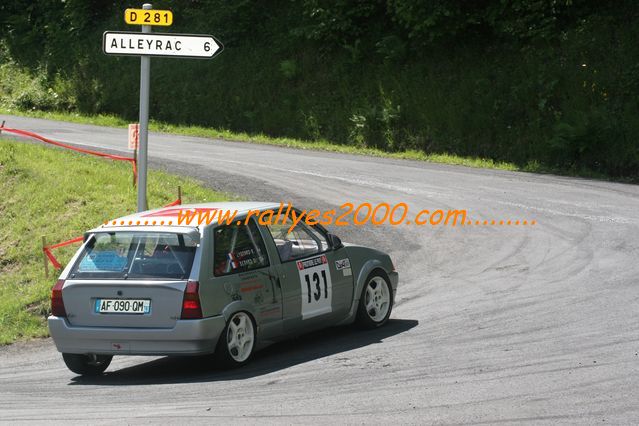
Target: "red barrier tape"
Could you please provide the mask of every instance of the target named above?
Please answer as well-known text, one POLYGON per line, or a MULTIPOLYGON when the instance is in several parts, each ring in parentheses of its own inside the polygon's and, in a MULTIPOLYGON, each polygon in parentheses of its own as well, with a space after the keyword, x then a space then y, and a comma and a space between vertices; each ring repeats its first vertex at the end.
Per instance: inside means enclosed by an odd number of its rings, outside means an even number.
POLYGON ((176 200, 164 206, 165 207, 170 207, 172 206, 181 205, 181 199, 176 199, 176 200))
POLYGON ((132 165, 134 175, 137 182, 137 172, 136 159, 134 158, 111 154, 109 154, 72 146, 61 142, 57 142, 32 132, 23 130, 4 127, 0 127, 0 131, 4 131, 28 137, 50 144, 64 148, 87 154, 111 159, 118 161, 126 161, 131 163, 132 165))
POLYGON ((43 247, 42 249, 45 254, 55 269, 61 269, 61 265, 52 253, 51 250, 57 248, 72 244, 83 241, 83 237, 78 237, 73 239, 59 243, 54 245, 48 246, 43 247))
POLYGON ((61 265, 60 264, 48 248, 43 248, 43 251, 55 269, 61 269, 61 265))
POLYGON ((61 247, 75 243, 83 241, 83 237, 84 239, 83 235, 82 237, 78 237, 64 242, 59 243, 54 245, 48 246, 45 248, 52 249, 53 249, 61 247))

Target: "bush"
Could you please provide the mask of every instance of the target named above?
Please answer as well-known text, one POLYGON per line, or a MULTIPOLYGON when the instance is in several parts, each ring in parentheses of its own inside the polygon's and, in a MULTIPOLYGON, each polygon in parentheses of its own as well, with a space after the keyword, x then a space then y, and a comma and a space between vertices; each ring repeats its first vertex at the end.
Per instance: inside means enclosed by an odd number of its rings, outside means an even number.
POLYGON ((73 94, 74 90, 68 81, 57 75, 50 79, 42 69, 37 69, 33 75, 26 70, 19 67, 14 63, 8 62, 0 65, 0 104, 6 108, 15 108, 21 110, 39 110, 46 111, 71 109, 76 105, 76 100, 73 94))
MULTIPOLYGON (((428 153, 446 153, 542 166, 592 170, 616 176, 635 176, 639 173, 638 146, 639 45, 638 4, 625 0, 499 0, 414 2, 406 0, 277 2, 248 0, 230 3, 218 0, 175 5, 176 22, 170 31, 213 33, 225 43, 225 52, 213 61, 152 59, 151 116, 160 121, 218 127, 235 131, 320 140, 388 150, 418 149, 428 153)), ((104 56, 99 48, 102 30, 126 29, 121 20, 122 1, 95 8, 85 2, 44 0, 31 14, 31 27, 21 24, 24 10, 11 2, 1 5, 7 24, 0 32, 10 56, 0 53, 0 101, 5 106, 27 109, 74 109, 87 113, 110 113, 134 120, 138 111, 139 62, 136 58, 104 56)), ((154 5, 159 8, 172 4, 161 1, 154 5)))

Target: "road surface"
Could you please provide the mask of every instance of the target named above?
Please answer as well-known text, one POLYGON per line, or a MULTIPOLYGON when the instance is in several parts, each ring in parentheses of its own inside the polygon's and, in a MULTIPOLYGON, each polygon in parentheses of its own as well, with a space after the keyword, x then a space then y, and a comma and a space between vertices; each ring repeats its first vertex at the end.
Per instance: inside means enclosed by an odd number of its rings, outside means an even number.
MULTIPOLYGON (((467 209, 472 220, 536 220, 536 225, 440 227, 392 226, 332 228, 344 240, 376 246, 390 253, 400 273, 400 287, 392 321, 382 329, 363 333, 348 327, 319 332, 276 345, 258 354, 248 367, 234 371, 212 370, 206 361, 162 358, 117 357, 103 378, 83 379, 68 371, 49 339, 0 347, 0 423, 59 421, 96 424, 151 423, 400 423, 477 424, 516 423, 635 424, 639 422, 639 192, 637 186, 581 179, 490 170, 311 151, 161 134, 150 134, 150 166, 199 178, 208 186, 256 200, 291 201, 299 205, 326 208, 338 206, 344 202, 407 203, 413 212, 422 209, 467 209)), ((126 152, 126 130, 4 116, 8 127, 26 129, 60 140, 98 148, 126 152)))

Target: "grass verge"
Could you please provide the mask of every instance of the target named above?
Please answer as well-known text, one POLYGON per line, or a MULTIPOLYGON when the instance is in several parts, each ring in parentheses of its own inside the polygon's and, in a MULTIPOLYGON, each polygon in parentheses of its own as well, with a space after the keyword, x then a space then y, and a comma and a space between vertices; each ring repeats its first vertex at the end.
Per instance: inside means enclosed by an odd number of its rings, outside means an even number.
MULTIPOLYGON (((290 138, 280 138, 270 137, 263 134, 253 134, 232 132, 228 130, 203 127, 171 124, 150 120, 149 130, 165 133, 208 138, 216 138, 234 141, 281 146, 298 149, 315 150, 400 159, 404 159, 481 168, 515 171, 546 172, 538 163, 532 163, 523 168, 511 163, 494 161, 490 159, 464 157, 448 154, 429 154, 419 151, 388 152, 373 148, 366 148, 337 144, 324 139, 313 141, 290 138)), ((85 115, 74 113, 68 113, 33 110, 34 111, 23 111, 14 109, 0 108, 0 114, 7 114, 94 125, 125 128, 129 122, 114 115, 85 115)))
MULTIPOLYGON (((17 142, 0 138, 0 251, 0 344, 7 344, 17 340, 47 335, 46 318, 49 311, 49 294, 57 276, 55 270, 47 280, 44 273, 40 236, 45 235, 49 243, 64 241, 80 235, 86 230, 96 226, 105 220, 135 211, 136 191, 131 184, 132 178, 130 165, 91 157, 77 153, 17 142)), ((182 186, 184 203, 225 200, 229 196, 205 188, 195 180, 151 170, 149 174, 148 201, 153 208, 164 205, 176 199, 178 186, 182 186)), ((73 245, 55 250, 55 256, 64 264, 79 246, 73 245)))

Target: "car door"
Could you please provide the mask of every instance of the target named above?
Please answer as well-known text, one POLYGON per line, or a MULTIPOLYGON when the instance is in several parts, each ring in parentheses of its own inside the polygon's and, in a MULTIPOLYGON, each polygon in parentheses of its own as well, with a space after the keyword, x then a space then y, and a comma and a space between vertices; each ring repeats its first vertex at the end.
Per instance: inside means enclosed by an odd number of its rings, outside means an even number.
MULTIPOLYGON (((219 226, 213 229, 212 234, 213 245, 210 295, 211 303, 219 303, 216 310, 220 312, 229 301, 228 296, 233 300, 240 300, 250 303, 254 309, 255 318, 260 327, 260 339, 269 339, 282 333, 282 297, 281 290, 277 282, 277 273, 270 261, 263 238, 253 218, 246 223, 219 226), (225 300, 221 301, 219 295, 223 291, 226 295, 225 300)), ((202 291, 206 291, 207 287, 203 286, 202 291)))
POLYGON ((353 274, 346 274, 337 269, 336 261, 344 261, 345 255, 342 251, 340 259, 336 259, 336 252, 329 246, 324 230, 299 223, 294 229, 290 229, 291 224, 272 224, 267 226, 280 261, 277 271, 281 281, 284 331, 305 330, 319 327, 337 322, 345 317, 351 305, 353 294, 353 274))

